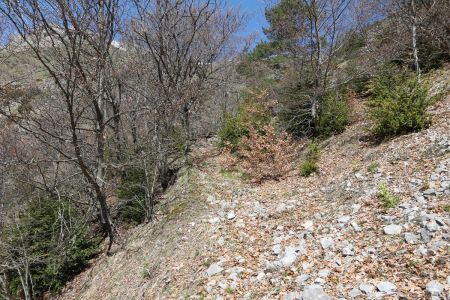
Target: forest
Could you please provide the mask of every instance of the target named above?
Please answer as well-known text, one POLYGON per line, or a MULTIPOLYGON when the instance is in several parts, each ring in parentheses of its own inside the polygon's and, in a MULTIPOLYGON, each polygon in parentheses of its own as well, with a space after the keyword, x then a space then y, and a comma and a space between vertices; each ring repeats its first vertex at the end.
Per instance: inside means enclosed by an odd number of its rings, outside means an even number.
MULTIPOLYGON (((446 0, 280 0, 267 4, 264 12, 267 24, 261 37, 241 34, 250 16, 238 7, 220 0, 0 0, 0 299, 48 299, 59 294, 66 284, 89 266, 91 260, 101 255, 112 256, 129 229, 158 222, 158 209, 165 194, 179 179, 181 170, 192 168, 197 163, 194 154, 200 141, 215 138, 214 147, 220 154, 223 173, 237 174, 252 185, 279 180, 294 168, 305 178, 318 174, 322 143, 342 133, 359 117, 370 122, 365 138, 378 145, 400 136, 429 128, 433 123, 428 108, 446 96, 449 88, 441 86, 431 92, 433 82, 428 75, 450 64, 450 2, 446 0), (362 104, 367 114, 358 117, 355 107, 362 104)), ((385 189, 386 205, 396 207, 398 200, 385 189)))

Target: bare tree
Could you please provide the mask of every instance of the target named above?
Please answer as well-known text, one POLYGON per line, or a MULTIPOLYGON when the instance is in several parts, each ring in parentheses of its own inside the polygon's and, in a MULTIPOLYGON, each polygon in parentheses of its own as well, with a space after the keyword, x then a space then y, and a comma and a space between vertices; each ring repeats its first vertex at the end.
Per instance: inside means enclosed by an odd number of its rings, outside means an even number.
POLYGON ((116 33, 116 26, 119 19, 119 0, 83 1, 53 0, 25 0, 19 1, 3 0, 0 5, 0 12, 11 22, 24 44, 38 60, 54 83, 49 86, 49 96, 44 103, 34 103, 26 114, 18 113, 13 99, 9 99, 0 112, 18 125, 23 131, 34 138, 61 158, 59 163, 76 165, 89 185, 99 207, 101 220, 110 241, 108 251, 111 247, 115 235, 107 201, 107 164, 105 150, 109 124, 113 121, 108 110, 108 98, 112 93, 106 79, 111 68, 110 52, 112 42, 116 33))
POLYGON ((2 261, 0 264, 0 276, 4 280, 0 280, 0 284, 4 285, 5 297, 9 297, 6 286, 7 281, 5 272, 9 271, 13 271, 18 274, 23 293, 23 298, 27 300, 33 299, 33 282, 30 270, 32 264, 38 262, 39 258, 30 256, 26 246, 26 242, 16 218, 13 220, 19 241, 18 246, 15 243, 14 247, 9 241, 0 241, 0 247, 6 252, 2 254, 2 261))
POLYGON ((421 72, 420 64, 419 60, 418 39, 418 28, 420 25, 420 21, 418 13, 418 8, 415 0, 410 0, 406 1, 402 0, 394 0, 391 8, 395 19, 402 23, 406 28, 410 28, 411 45, 413 61, 414 61, 414 66, 418 80, 420 80, 421 72))
POLYGON ((307 16, 309 31, 307 36, 310 55, 309 60, 314 80, 314 85, 317 91, 312 98, 311 113, 313 120, 317 119, 320 102, 319 98, 327 88, 330 70, 335 62, 334 57, 339 43, 345 30, 344 23, 347 16, 346 13, 351 0, 303 0, 305 6, 307 11, 307 16))
POLYGON ((208 92, 224 82, 217 75, 225 68, 233 52, 234 35, 242 24, 242 15, 237 11, 230 9, 224 9, 221 3, 216 1, 183 0, 179 1, 161 0, 146 0, 144 1, 134 1, 138 15, 131 23, 132 36, 131 41, 134 48, 141 60, 141 75, 137 75, 147 83, 141 93, 147 103, 147 107, 152 107, 153 121, 148 128, 152 130, 153 144, 158 157, 156 161, 161 184, 164 190, 170 180, 171 148, 173 134, 177 134, 177 130, 181 129, 183 133, 183 152, 186 158, 193 138, 191 115, 200 107, 208 92))
POLYGON ((351 23, 350 6, 353 0, 302 0, 300 1, 281 1, 275 5, 266 9, 266 17, 268 18, 270 27, 265 31, 271 41, 281 46, 283 51, 285 47, 295 59, 297 76, 304 86, 300 95, 289 95, 290 100, 294 97, 299 98, 288 110, 292 113, 287 118, 288 127, 295 128, 302 128, 303 134, 309 134, 314 131, 318 118, 322 98, 328 89, 337 86, 330 78, 335 79, 335 72, 337 68, 337 54, 343 44, 344 38, 350 36, 355 27, 351 23))
POLYGON ((383 21, 379 22, 369 30, 368 49, 369 49, 368 58, 374 60, 374 64, 389 62, 396 62, 408 66, 415 70, 417 78, 420 82, 421 73, 435 66, 436 62, 447 60, 450 55, 450 45, 447 38, 450 31, 450 22, 448 21, 450 16, 450 3, 445 0, 433 0, 429 1, 413 0, 393 0, 389 1, 378 1, 380 8, 377 12, 380 18, 384 16, 383 21))
POLYGON ((190 138, 189 113, 193 107, 201 101, 202 92, 208 87, 207 83, 213 79, 214 74, 220 72, 222 66, 220 63, 229 58, 234 35, 242 23, 241 15, 236 11, 223 9, 218 1, 208 1, 187 0, 183 1, 148 1, 136 2, 140 17, 132 23, 137 44, 142 47, 150 59, 149 63, 157 69, 155 73, 158 93, 163 97, 162 101, 166 104, 171 104, 179 111, 188 139, 190 138), (144 8, 144 7, 153 7, 152 11, 144 8))

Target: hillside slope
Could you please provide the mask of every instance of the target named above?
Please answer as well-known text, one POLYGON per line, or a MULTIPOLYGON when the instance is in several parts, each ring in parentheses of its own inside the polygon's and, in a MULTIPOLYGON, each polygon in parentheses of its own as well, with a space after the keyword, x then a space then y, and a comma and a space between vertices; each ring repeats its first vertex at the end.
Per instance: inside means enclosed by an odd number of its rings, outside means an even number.
POLYGON ((323 142, 319 174, 306 178, 300 177, 295 170, 281 180, 264 182, 260 185, 253 185, 222 173, 212 142, 206 142, 196 151, 194 167, 183 171, 178 181, 165 196, 155 223, 140 226, 123 235, 113 255, 98 257, 90 268, 73 280, 66 288, 60 299, 319 299, 356 298, 365 299, 386 298, 429 299, 431 293, 442 300, 450 294, 450 200, 450 96, 430 108, 434 123, 428 130, 407 135, 379 144, 374 144, 366 139, 368 125, 363 115, 342 134, 323 142), (393 194, 400 196, 400 204, 394 208, 385 208, 377 193, 383 182, 393 194))

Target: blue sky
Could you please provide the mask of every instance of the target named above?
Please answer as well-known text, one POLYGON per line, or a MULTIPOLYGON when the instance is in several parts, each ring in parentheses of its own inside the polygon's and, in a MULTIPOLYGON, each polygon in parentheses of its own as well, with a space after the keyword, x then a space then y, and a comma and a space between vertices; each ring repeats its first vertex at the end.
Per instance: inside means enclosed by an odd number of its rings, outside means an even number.
MULTIPOLYGON (((258 33, 258 40, 265 38, 261 28, 266 27, 267 22, 266 22, 264 14, 265 4, 264 5, 265 0, 225 0, 225 4, 226 3, 231 6, 240 8, 242 12, 248 15, 246 19, 247 23, 245 27, 242 31, 240 35, 247 36, 254 33, 258 33)), ((1 42, 1 36, 0 38, 0 44, 1 42)))
POLYGON ((235 7, 238 7, 248 16, 247 20, 247 24, 242 33, 244 35, 248 35, 254 33, 258 33, 260 38, 264 38, 264 35, 261 29, 267 25, 264 14, 264 9, 265 7, 264 0, 227 0, 228 4, 235 7))

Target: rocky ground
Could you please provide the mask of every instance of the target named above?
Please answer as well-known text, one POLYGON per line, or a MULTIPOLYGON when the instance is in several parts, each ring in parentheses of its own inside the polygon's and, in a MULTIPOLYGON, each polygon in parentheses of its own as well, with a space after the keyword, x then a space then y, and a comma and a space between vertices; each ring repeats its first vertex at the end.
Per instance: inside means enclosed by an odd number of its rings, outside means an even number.
POLYGON ((137 227, 123 237, 113 256, 101 256, 93 263, 93 267, 76 278, 66 289, 61 298, 66 299, 273 299, 450 299, 450 96, 432 107, 433 125, 427 130, 407 135, 376 145, 366 137, 367 124, 363 117, 340 135, 323 142, 319 173, 308 178, 300 177, 296 169, 279 181, 269 181, 256 185, 245 182, 233 174, 222 172, 214 148, 209 142, 197 150, 196 167, 184 172, 176 184, 166 196, 158 214, 158 222, 137 227), (394 207, 388 209, 378 195, 382 184, 401 201, 394 207))
POLYGON ((211 196, 210 201, 220 206, 216 215, 212 214, 209 222, 217 229, 212 237, 217 243, 211 254, 215 253, 215 260, 205 272, 205 295, 212 298, 261 299, 377 299, 385 297, 415 299, 444 299, 450 296, 449 214, 450 194, 450 103, 449 99, 435 107, 433 112, 436 125, 425 131, 398 138, 380 145, 371 145, 360 136, 366 124, 360 122, 354 125, 343 134, 326 142, 320 164, 320 174, 307 179, 294 175, 279 182, 267 182, 258 186, 236 189, 231 198, 218 195, 211 196), (395 208, 386 208, 378 195, 380 186, 383 182, 401 201, 395 208))

